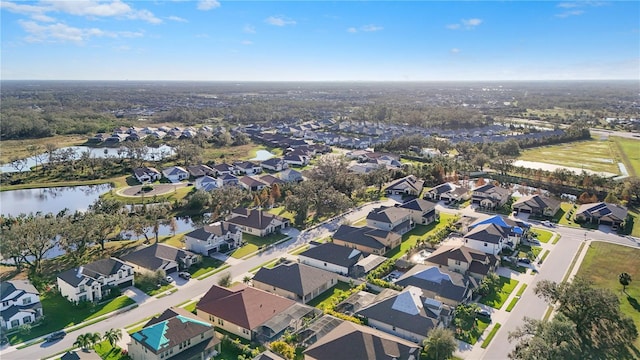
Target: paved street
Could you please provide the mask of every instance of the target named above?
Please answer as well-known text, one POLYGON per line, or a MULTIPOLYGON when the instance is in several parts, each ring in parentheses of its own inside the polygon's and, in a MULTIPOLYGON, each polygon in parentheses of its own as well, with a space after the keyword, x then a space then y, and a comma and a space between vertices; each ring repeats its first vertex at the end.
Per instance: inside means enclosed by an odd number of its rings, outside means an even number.
POLYGON ((237 262, 226 270, 203 280, 192 279, 188 282, 179 279, 177 283, 179 290, 170 295, 161 298, 136 296, 137 299, 144 298, 137 308, 111 317, 105 320, 69 333, 64 339, 53 343, 40 343, 17 351, 14 347, 10 347, 0 352, 0 359, 5 360, 19 360, 43 358, 72 347, 78 335, 89 332, 97 332, 102 333, 112 328, 124 328, 141 320, 161 312, 165 309, 192 299, 199 299, 212 285, 216 284, 222 274, 229 272, 235 281, 240 281, 249 270, 266 262, 285 256, 290 251, 312 240, 327 237, 344 221, 354 222, 364 217, 372 209, 381 205, 394 205, 397 200, 390 199, 383 202, 376 202, 368 204, 340 217, 325 223, 314 229, 300 233, 293 229, 292 235, 299 235, 286 242, 280 244, 269 249, 246 260, 237 262))

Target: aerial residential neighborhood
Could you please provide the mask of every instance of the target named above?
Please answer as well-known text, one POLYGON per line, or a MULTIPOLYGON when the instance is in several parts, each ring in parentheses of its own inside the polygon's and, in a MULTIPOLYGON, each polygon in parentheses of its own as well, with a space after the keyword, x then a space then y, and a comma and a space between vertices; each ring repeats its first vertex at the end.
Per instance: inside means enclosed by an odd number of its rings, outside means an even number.
POLYGON ((89 1, 1 0, 2 25, 0 78, 0 360, 512 360, 601 359, 640 359, 640 114, 638 2, 479 2, 171 1, 93 0, 89 1))

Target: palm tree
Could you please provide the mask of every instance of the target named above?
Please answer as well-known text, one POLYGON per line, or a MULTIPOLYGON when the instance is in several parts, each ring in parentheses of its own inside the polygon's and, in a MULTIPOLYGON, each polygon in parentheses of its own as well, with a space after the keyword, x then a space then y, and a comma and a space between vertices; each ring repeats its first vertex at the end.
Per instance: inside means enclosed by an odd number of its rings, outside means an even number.
POLYGON ((452 331, 448 329, 440 328, 435 328, 430 332, 428 336, 424 341, 425 350, 426 350, 428 359, 439 360, 443 360, 451 358, 454 352, 457 348, 457 342, 452 331))
POLYGON ((88 349, 88 348, 90 344, 90 340, 89 336, 92 334, 88 333, 86 334, 81 334, 77 336, 75 343, 74 341, 73 345, 79 347, 84 350, 88 349))
POLYGON ((92 347, 98 344, 102 341, 102 337, 100 333, 96 332, 94 333, 88 333, 86 334, 88 338, 89 342, 89 345, 92 347))
POLYGON ((251 277, 247 275, 242 279, 244 280, 242 280, 244 284, 248 284, 251 280, 251 277))
POLYGON ((112 328, 105 332, 103 339, 108 341, 112 348, 112 349, 115 348, 116 344, 122 337, 122 333, 121 329, 114 329, 112 328))
POLYGON ((623 292, 626 293, 626 286, 628 286, 632 280, 630 274, 624 272, 619 275, 619 281, 620 283, 623 287, 623 292))

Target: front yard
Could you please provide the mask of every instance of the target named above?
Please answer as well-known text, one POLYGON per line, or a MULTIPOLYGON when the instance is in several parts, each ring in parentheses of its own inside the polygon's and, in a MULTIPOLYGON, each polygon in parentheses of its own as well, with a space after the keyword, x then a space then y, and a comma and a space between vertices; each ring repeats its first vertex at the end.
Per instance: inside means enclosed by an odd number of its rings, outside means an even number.
POLYGON ((46 292, 41 294, 41 300, 43 312, 45 317, 40 325, 32 327, 30 331, 26 334, 19 332, 8 335, 11 344, 21 343, 50 333, 67 327, 91 320, 106 314, 133 304, 136 302, 124 295, 118 297, 110 301, 100 304, 95 304, 88 303, 77 306, 68 301, 60 293, 46 292))
POLYGON ((552 238, 553 234, 552 232, 546 230, 534 228, 533 229, 532 227, 531 232, 537 235, 536 239, 542 243, 548 243, 548 241, 552 238))
POLYGON ((490 324, 489 322, 482 319, 475 319, 475 326, 471 330, 467 331, 461 331, 456 333, 455 336, 457 339, 467 343, 473 345, 478 341, 478 339, 490 324))
POLYGON ((240 259, 258 250, 262 247, 272 244, 287 237, 287 235, 283 234, 272 234, 264 237, 260 237, 244 233, 243 234, 243 241, 247 244, 235 250, 231 255, 232 257, 240 259))
POLYGON ((490 306, 496 309, 500 309, 502 307, 506 300, 513 291, 519 282, 515 279, 511 279, 501 276, 500 277, 500 288, 494 291, 486 296, 482 297, 479 302, 485 305, 490 306))
POLYGON ((195 278, 214 270, 225 263, 221 261, 210 257, 203 256, 201 262, 198 263, 192 266, 188 271, 192 276, 192 278, 195 278))

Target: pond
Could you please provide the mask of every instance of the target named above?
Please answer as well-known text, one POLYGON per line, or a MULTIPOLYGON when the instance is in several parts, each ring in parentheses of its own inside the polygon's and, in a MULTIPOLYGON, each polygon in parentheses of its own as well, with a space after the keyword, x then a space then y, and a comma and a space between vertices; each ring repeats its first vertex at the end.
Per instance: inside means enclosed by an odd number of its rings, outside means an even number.
POLYGON ((276 156, 272 153, 266 150, 257 150, 256 154, 257 155, 253 158, 249 160, 256 161, 262 161, 267 160, 276 156))
POLYGON ((71 214, 76 211, 84 211, 99 198, 100 195, 106 193, 111 189, 111 185, 107 184, 100 185, 67 187, 58 187, 35 189, 13 190, 0 192, 0 214, 16 216, 22 213, 27 214, 33 212, 51 213, 55 214, 67 208, 71 214))
MULTIPOLYGON (((125 147, 115 148, 117 147, 100 147, 98 148, 82 146, 73 146, 57 149, 58 152, 69 150, 73 150, 74 154, 75 154, 74 159, 79 159, 83 152, 89 151, 91 157, 100 158, 112 157, 114 158, 127 157, 127 151, 125 147)), ((167 145, 163 145, 159 147, 147 147, 147 152, 143 160, 150 161, 161 160, 175 154, 175 152, 173 148, 167 145)), ((30 171, 31 167, 36 166, 36 159, 37 157, 41 157, 43 159, 42 163, 48 163, 49 157, 45 154, 22 159, 26 162, 20 170, 21 171, 30 171)), ((7 173, 20 171, 10 164, 0 165, 0 172, 4 172, 7 173)), ((37 163, 40 164, 40 159, 37 163)))

